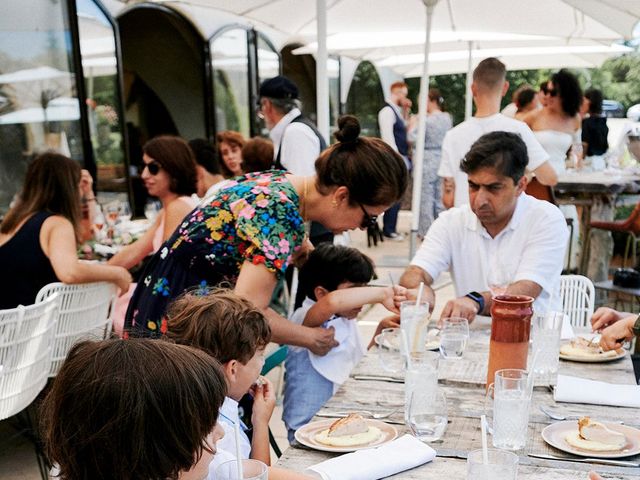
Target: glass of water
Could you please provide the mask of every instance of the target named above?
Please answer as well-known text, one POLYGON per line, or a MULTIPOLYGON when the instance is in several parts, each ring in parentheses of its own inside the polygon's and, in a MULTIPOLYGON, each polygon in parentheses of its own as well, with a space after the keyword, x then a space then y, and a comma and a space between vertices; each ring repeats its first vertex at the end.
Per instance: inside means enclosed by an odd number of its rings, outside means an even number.
POLYGON ((238 460, 234 459, 223 463, 219 465, 215 472, 215 478, 218 480, 268 480, 268 470, 266 465, 262 461, 251 459, 245 459, 241 460, 243 473, 242 478, 239 477, 238 472, 238 460))
POLYGON ((402 355, 400 347, 402 343, 401 332, 400 328, 387 328, 382 330, 380 334, 375 337, 380 364, 383 369, 388 372, 398 374, 404 372, 405 368, 405 357, 402 355))
POLYGON ((447 427, 448 420, 446 396, 443 391, 439 389, 428 391, 414 390, 411 394, 408 407, 407 425, 415 437, 424 442, 431 442, 441 439, 445 432, 447 427))
MULTIPOLYGON (((415 301, 409 300, 401 302, 400 307, 401 320, 400 321, 401 328, 404 333, 407 345, 410 352, 425 352, 426 340, 430 316, 430 306, 428 302, 424 301, 419 304, 415 301)), ((402 352, 404 352, 404 346, 402 346, 402 352)))
POLYGON ((483 454, 482 449, 469 452, 467 459, 467 480, 516 480, 519 460, 516 454, 507 451, 489 448, 487 452, 488 454, 488 463, 484 463, 483 454))
POLYGON ((450 317, 441 320, 440 343, 440 352, 445 359, 458 359, 462 358, 465 349, 469 338, 469 327, 467 319, 459 317, 450 317))
POLYGON ((532 330, 533 344, 531 362, 535 358, 535 365, 530 365, 529 370, 533 369, 533 372, 549 384, 554 384, 557 376, 559 361, 559 353, 561 338, 561 332, 563 323, 566 316, 563 312, 548 312, 548 313, 535 316, 532 322, 532 330))
POLYGON ((525 448, 527 437, 531 392, 528 387, 528 375, 526 371, 518 369, 503 369, 495 372, 495 383, 491 384, 487 392, 487 401, 493 395, 493 428, 492 441, 494 447, 509 450, 519 450, 525 448))
POLYGON ((407 366, 406 370, 404 387, 405 389, 405 422, 408 422, 409 403, 411 398, 411 394, 415 391, 427 393, 432 393, 436 391, 438 387, 438 369, 440 356, 437 352, 429 351, 415 352, 410 355, 410 361, 407 366))

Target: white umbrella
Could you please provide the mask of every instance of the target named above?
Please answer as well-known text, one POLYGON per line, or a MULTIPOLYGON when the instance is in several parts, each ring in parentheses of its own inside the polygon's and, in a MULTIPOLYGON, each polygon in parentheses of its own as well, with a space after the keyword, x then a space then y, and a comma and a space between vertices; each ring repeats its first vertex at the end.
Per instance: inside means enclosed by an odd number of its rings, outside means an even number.
POLYGON ((69 121, 78 120, 80 116, 79 102, 77 98, 60 97, 50 101, 46 109, 39 107, 31 107, 22 109, 2 115, 0 115, 0 125, 17 124, 50 122, 59 121, 69 121))

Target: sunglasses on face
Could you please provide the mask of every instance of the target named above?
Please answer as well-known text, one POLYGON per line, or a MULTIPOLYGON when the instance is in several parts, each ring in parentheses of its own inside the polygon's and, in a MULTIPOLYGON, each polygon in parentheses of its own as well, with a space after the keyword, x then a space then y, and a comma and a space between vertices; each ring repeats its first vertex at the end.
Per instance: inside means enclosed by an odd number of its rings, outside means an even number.
POLYGON ((555 89, 553 89, 547 88, 545 93, 552 97, 556 97, 558 95, 558 91, 555 89))
POLYGON ((359 202, 358 203, 363 213, 363 219, 361 223, 361 228, 366 229, 376 226, 377 226, 377 215, 370 215, 365 209, 363 205, 359 202))
POLYGON ((149 163, 143 163, 143 164, 139 166, 139 173, 141 174, 143 173, 145 168, 148 169, 149 173, 154 176, 158 174, 162 167, 161 166, 157 161, 153 161, 149 163))

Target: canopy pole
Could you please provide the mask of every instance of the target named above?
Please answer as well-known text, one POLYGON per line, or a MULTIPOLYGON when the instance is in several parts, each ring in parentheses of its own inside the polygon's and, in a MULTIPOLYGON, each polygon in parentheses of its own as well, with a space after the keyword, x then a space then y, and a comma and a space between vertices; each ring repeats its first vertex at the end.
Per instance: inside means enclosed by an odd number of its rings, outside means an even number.
POLYGON ((329 116, 329 84, 327 66, 328 57, 327 42, 327 15, 326 0, 316 0, 317 35, 318 49, 316 57, 316 94, 317 126, 319 131, 329 144, 330 119, 329 116))
POLYGON ((472 117, 472 95, 471 88, 473 72, 473 60, 472 56, 474 45, 474 41, 468 41, 468 65, 466 77, 465 105, 465 121, 472 117))
POLYGON ((435 7, 439 0, 422 0, 426 7, 426 21, 425 44, 423 66, 423 72, 420 85, 418 116, 419 116, 416 144, 413 157, 413 179, 412 202, 412 226, 410 239, 409 258, 411 261, 416 250, 420 214, 422 183, 426 122, 429 76, 428 66, 429 62, 431 28, 433 13, 435 7))

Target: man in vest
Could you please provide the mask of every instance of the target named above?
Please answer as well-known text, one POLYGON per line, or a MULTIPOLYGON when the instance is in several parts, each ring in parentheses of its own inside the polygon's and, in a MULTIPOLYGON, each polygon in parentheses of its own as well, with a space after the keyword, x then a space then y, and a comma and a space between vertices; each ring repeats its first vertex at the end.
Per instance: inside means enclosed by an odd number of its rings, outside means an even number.
MULTIPOLYGON (((390 88, 391 93, 389 100, 383 108, 378 112, 378 121, 380 130, 381 138, 403 157, 408 169, 410 168, 409 155, 409 145, 407 139, 407 127, 406 122, 411 104, 410 100, 407 98, 408 92, 407 84, 403 82, 394 82, 390 88)), ((383 218, 383 234, 385 238, 397 241, 401 241, 405 238, 396 231, 398 214, 400 207, 400 201, 385 212, 383 218)))
MULTIPOLYGON (((290 80, 282 75, 266 80, 260 85, 259 94, 259 114, 264 120, 274 147, 274 168, 286 170, 295 175, 307 176, 315 174, 315 161, 326 146, 325 140, 310 120, 302 115, 297 86, 290 80)), ((333 242, 333 234, 318 223, 312 222, 310 234, 310 240, 315 245, 322 242, 333 242)))

